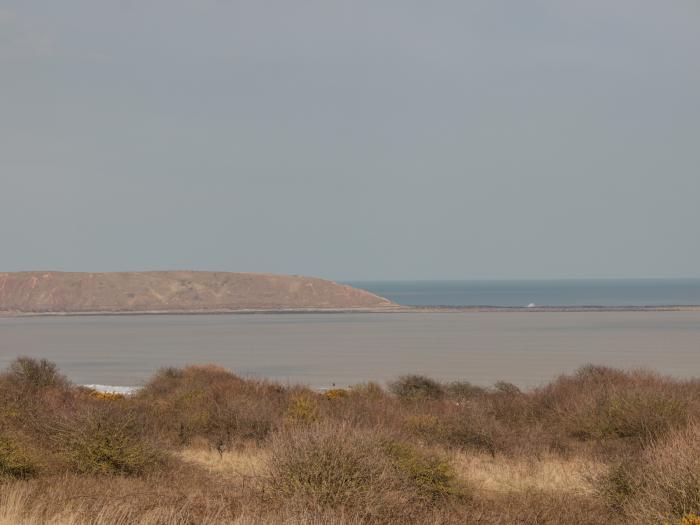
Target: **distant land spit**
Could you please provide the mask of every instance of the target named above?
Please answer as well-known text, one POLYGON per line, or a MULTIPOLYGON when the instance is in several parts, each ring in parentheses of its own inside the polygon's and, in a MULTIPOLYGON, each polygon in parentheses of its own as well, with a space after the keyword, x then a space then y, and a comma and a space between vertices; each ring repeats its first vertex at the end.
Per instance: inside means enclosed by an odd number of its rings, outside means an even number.
POLYGON ((0 314, 96 314, 119 313, 195 313, 251 311, 288 311, 381 310, 399 307, 395 303, 369 292, 323 279, 309 277, 248 273, 179 271, 87 273, 85 272, 0 272, 0 314))

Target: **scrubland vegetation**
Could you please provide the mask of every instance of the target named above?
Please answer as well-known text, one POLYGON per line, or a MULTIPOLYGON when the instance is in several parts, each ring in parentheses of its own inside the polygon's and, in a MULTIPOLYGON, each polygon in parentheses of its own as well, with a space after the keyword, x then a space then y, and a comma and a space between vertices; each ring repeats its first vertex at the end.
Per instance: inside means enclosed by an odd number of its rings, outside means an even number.
POLYGON ((131 396, 101 394, 70 384, 50 362, 19 358, 0 375, 0 524, 56 523, 89 524, 223 523, 354 524, 366 523, 603 524, 623 523, 697 525, 700 521, 700 382, 675 380, 644 371, 627 372, 587 365, 542 387, 524 392, 505 382, 486 389, 463 382, 443 384, 421 376, 400 377, 386 389, 372 382, 321 393, 306 388, 242 379, 213 365, 160 370, 141 391, 131 396))

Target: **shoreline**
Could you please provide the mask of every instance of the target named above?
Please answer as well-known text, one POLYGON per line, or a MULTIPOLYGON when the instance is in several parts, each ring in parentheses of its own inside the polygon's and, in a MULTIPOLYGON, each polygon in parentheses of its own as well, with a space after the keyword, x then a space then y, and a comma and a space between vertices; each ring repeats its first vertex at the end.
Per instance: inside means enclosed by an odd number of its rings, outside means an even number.
POLYGON ((48 311, 32 312, 0 311, 0 318, 65 317, 131 316, 199 315, 242 315, 265 314, 273 315, 326 314, 373 314, 384 313, 388 314, 401 313, 517 313, 573 313, 640 312, 700 312, 700 305, 666 305, 662 306, 547 306, 525 307, 490 306, 402 306, 379 308, 358 308, 344 309, 322 308, 286 309, 244 309, 180 310, 116 311, 52 312, 48 311))

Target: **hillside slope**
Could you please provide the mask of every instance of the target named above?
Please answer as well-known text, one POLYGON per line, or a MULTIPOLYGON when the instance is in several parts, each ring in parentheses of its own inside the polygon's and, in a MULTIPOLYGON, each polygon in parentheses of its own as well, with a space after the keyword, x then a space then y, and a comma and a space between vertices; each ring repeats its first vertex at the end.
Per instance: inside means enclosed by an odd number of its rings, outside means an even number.
POLYGON ((0 312, 13 313, 148 312, 267 310, 322 309, 380 309, 395 306, 392 302, 369 292, 317 278, 263 274, 216 272, 168 271, 158 272, 83 273, 61 272, 22 272, 0 273, 0 312))

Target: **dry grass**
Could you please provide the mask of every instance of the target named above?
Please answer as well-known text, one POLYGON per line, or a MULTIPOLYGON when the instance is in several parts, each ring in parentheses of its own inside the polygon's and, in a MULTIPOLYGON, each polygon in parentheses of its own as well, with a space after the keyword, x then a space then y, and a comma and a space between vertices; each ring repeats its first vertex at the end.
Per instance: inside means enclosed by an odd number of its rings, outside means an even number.
POLYGON ((177 456, 185 462, 196 465, 211 473, 232 477, 253 478, 259 478, 267 475, 267 466, 270 454, 268 450, 253 443, 239 446, 232 449, 220 452, 216 449, 200 447, 189 447, 178 452, 177 456))
POLYGON ((495 458, 488 454, 456 452, 453 460, 457 474, 479 491, 498 494, 518 492, 524 493, 534 491, 568 493, 584 496, 594 494, 596 489, 594 480, 605 471, 605 464, 594 460, 579 458, 566 459, 553 455, 540 458, 521 458, 517 459, 500 456, 495 458))
MULTIPOLYGON (((500 494, 504 493, 537 491, 564 492, 582 495, 590 495, 596 492, 595 480, 605 472, 607 466, 599 461, 581 458, 565 459, 555 455, 539 458, 528 458, 516 459, 503 456, 493 457, 489 454, 457 451, 450 453, 446 452, 454 469, 455 475, 476 491, 500 494)), ((183 461, 200 466, 208 472, 233 477, 255 478, 268 476, 267 467, 271 459, 268 449, 252 443, 221 453, 211 448, 201 447, 189 447, 177 453, 183 461)))
POLYGON ((174 476, 138 479, 113 477, 107 478, 70 475, 43 478, 31 481, 6 483, 1 486, 0 497, 0 524, 27 525, 44 524, 69 525, 117 525, 138 524, 149 525, 164 524, 219 523, 235 518, 235 501, 218 489, 214 493, 211 486, 199 487, 193 483, 202 481, 201 476, 187 472, 188 485, 180 484, 174 476))

